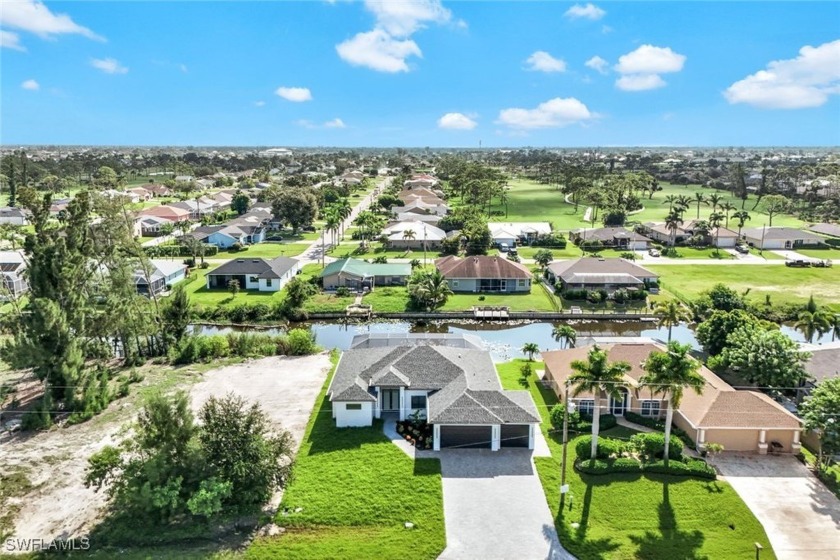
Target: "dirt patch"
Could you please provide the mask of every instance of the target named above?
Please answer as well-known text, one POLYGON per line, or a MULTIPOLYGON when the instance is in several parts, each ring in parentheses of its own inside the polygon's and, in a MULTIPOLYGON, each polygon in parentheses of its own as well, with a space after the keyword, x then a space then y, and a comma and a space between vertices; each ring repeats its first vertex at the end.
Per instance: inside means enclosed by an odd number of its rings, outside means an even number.
MULTIPOLYGON (((83 486, 88 457, 106 445, 116 445, 124 436, 126 427, 135 417, 141 392, 133 389, 130 397, 113 403, 105 412, 88 422, 71 426, 57 427, 44 433, 0 435, 0 475, 26 469, 33 491, 14 500, 20 507, 16 517, 13 535, 23 538, 57 539, 84 535, 102 518, 105 506, 105 495, 83 486)), ((329 355, 322 354, 297 358, 270 357, 208 371, 202 375, 193 369, 173 370, 167 367, 150 371, 143 385, 147 388, 188 389, 196 410, 211 396, 221 397, 232 391, 250 402, 258 402, 274 421, 291 431, 299 445, 316 397, 325 379, 330 366, 329 355)))

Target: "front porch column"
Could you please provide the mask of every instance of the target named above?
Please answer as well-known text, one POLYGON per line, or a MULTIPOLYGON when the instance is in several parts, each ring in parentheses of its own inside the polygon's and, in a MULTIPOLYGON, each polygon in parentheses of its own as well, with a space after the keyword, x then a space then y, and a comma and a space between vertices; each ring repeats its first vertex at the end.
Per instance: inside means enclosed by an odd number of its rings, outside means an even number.
POLYGON ((405 388, 400 386, 399 391, 399 420, 402 421, 406 420, 405 413, 405 388))
POLYGON ((498 451, 501 446, 501 425, 492 425, 491 430, 491 451, 498 451))
POLYGON ((697 429, 697 447, 698 451, 702 451, 705 449, 706 437, 706 429, 697 429))
POLYGON ((766 455, 768 451, 768 445, 766 442, 766 430, 760 430, 759 434, 759 438, 758 451, 760 455, 766 455))
POLYGON ((528 449, 529 449, 533 450, 535 446, 535 439, 536 425, 534 424, 530 424, 529 427, 529 432, 528 449))
POLYGON ((374 417, 378 419, 381 418, 382 398, 382 390, 378 387, 373 388, 376 392, 376 401, 374 407, 374 417))
POLYGON ((433 451, 440 451, 440 426, 437 424, 433 424, 433 451))
POLYGON ((798 430, 794 432, 792 445, 791 446, 791 453, 798 454, 801 450, 801 444, 800 440, 801 432, 798 430))

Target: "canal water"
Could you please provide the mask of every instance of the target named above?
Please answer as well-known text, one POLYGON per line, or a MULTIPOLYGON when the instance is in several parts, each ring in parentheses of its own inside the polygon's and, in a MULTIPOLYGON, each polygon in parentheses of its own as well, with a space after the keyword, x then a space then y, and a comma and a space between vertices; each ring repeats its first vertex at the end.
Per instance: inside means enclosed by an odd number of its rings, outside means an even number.
MULTIPOLYGON (((468 321, 417 323, 402 321, 347 322, 345 321, 304 323, 300 325, 310 328, 315 335, 317 344, 324 348, 344 350, 348 349, 355 335, 371 333, 454 333, 469 334, 481 338, 497 363, 525 356, 520 350, 524 344, 534 342, 541 350, 561 348, 561 344, 555 341, 552 335, 553 326, 561 323, 543 322, 490 322, 468 321)), ((609 321, 567 321, 577 332, 578 340, 588 337, 647 337, 663 341, 667 340, 668 333, 666 328, 658 328, 655 323, 632 321, 623 322, 609 321)), ((686 323, 673 327, 672 338, 700 350, 693 331, 686 323)), ((222 334, 234 331, 248 331, 252 329, 208 326, 195 326, 196 332, 207 334, 222 334)), ((804 342, 803 335, 789 326, 783 325, 780 330, 798 342, 804 342)), ((287 329, 276 328, 253 331, 274 334, 283 333, 287 329)), ((831 336, 827 335, 814 342, 830 342, 831 336)))

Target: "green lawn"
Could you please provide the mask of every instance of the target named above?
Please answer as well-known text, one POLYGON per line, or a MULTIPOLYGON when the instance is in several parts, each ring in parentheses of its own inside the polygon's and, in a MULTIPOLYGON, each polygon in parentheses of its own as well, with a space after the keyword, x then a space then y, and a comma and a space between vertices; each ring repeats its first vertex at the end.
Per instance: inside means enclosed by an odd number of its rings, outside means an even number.
MULTIPOLYGON (((734 490, 725 482, 656 475, 636 475, 622 474, 599 476, 580 475, 572 466, 575 439, 569 443, 569 458, 566 473, 571 490, 564 503, 563 512, 558 514, 562 441, 559 433, 549 434, 548 410, 557 402, 555 394, 532 379, 529 383, 529 390, 543 418, 541 427, 553 456, 534 459, 563 546, 580 560, 623 559, 640 559, 649 560, 754 558, 754 542, 763 544, 762 560, 775 558, 764 530, 734 490)), ((504 388, 521 390, 519 369, 527 361, 520 359, 497 366, 504 388)), ((619 426, 601 433, 606 436, 627 439, 633 432, 619 426)), ((533 362, 534 370, 543 369, 541 362, 533 362)))
POLYGON ((206 275, 210 269, 192 271, 191 276, 184 285, 192 303, 198 305, 205 306, 236 305, 248 303, 270 303, 282 301, 284 291, 268 292, 248 291, 241 289, 234 299, 227 289, 214 289, 210 290, 206 288, 206 275))
POLYGON ((829 259, 833 261, 840 261, 840 249, 796 249, 796 252, 810 257, 822 259, 829 259))
MULTIPOLYGON (((498 221, 542 221, 553 222, 554 228, 563 231, 584 227, 592 227, 591 223, 582 221, 587 204, 580 204, 576 213, 573 205, 565 203, 563 193, 553 185, 542 184, 526 179, 515 179, 508 182, 509 189, 508 217, 498 217, 498 221)), ((664 221, 668 211, 668 205, 663 202, 668 195, 685 195, 693 198, 696 192, 701 192, 707 196, 715 192, 724 197, 723 202, 727 202, 741 209, 741 200, 734 197, 727 191, 720 191, 695 185, 672 185, 668 183, 659 183, 663 190, 654 194, 653 200, 643 196, 642 203, 645 207, 642 212, 629 216, 627 220, 635 222, 664 221)), ((751 220, 747 223, 747 227, 755 227, 769 221, 768 217, 757 209, 753 211, 754 198, 750 197, 745 204, 745 208, 751 216, 751 220)), ((774 216, 773 226, 784 226, 801 227, 805 223, 792 216, 774 216)), ((697 218, 697 206, 692 204, 683 216, 685 220, 697 218)), ((711 206, 701 204, 700 215, 701 219, 707 219, 712 212, 711 206)), ((496 203, 493 210, 505 211, 504 206, 496 203)), ((730 222, 730 227, 735 227, 735 223, 730 222)), ((601 224, 596 219, 596 226, 601 224)))
POLYGON ((491 294, 457 293, 449 297, 447 302, 441 310, 447 311, 468 310, 475 306, 507 306, 512 311, 553 311, 554 309, 548 297, 539 285, 532 285, 529 293, 491 294))
POLYGON ((748 299, 757 303, 763 303, 766 295, 770 295, 772 304, 793 303, 805 303, 812 294, 820 304, 829 304, 835 311, 840 311, 840 267, 824 268, 790 268, 778 265, 732 265, 709 266, 673 265, 661 266, 651 265, 646 267, 660 275, 663 288, 680 297, 694 299, 717 283, 723 283, 739 292, 749 289, 748 299))
MULTIPOLYGON (((351 257, 357 259, 373 259, 380 256, 384 256, 389 259, 396 258, 418 259, 422 261, 423 257, 423 250, 416 251, 401 249, 384 249, 379 242, 375 242, 369 243, 366 251, 362 252, 356 252, 359 248, 360 242, 356 241, 349 242, 345 241, 338 246, 330 250, 329 255, 338 258, 342 258, 351 257)), ((439 252, 429 250, 426 254, 429 261, 439 256, 439 252)))
POLYGON ((374 312, 383 313, 396 313, 408 310, 409 298, 407 288, 400 286, 383 286, 379 287, 375 287, 373 291, 364 296, 363 301, 364 304, 371 305, 374 312))
MULTIPOLYGON (((571 243, 568 243, 564 249, 548 249, 552 254, 553 258, 557 260, 577 258, 582 256, 582 252, 578 247, 571 243)), ((545 248, 537 247, 520 246, 516 248, 519 256, 524 259, 533 259, 535 254, 545 248)), ((502 254, 496 249, 491 249, 490 254, 502 254)))
POLYGON ((224 250, 220 250, 218 254, 212 257, 207 257, 215 260, 222 259, 229 260, 229 259, 249 257, 256 258, 275 258, 279 256, 287 256, 291 257, 296 256, 304 252, 309 247, 309 243, 286 243, 265 242, 252 245, 247 245, 243 250, 236 252, 224 250))
POLYGON ((716 250, 712 248, 677 247, 678 257, 675 258, 694 259, 710 259, 708 258, 723 260, 735 259, 734 256, 723 249, 716 250))
POLYGON ((244 554, 248 559, 321 558, 369 559, 436 558, 446 546, 440 464, 438 459, 411 459, 384 436, 380 421, 370 428, 335 428, 329 403, 325 396, 328 380, 319 396, 296 460, 293 479, 287 487, 276 522, 288 530, 280 537, 257 538, 244 554), (412 529, 405 529, 404 522, 415 523, 412 529), (290 511, 289 516, 281 515, 284 509, 290 511))

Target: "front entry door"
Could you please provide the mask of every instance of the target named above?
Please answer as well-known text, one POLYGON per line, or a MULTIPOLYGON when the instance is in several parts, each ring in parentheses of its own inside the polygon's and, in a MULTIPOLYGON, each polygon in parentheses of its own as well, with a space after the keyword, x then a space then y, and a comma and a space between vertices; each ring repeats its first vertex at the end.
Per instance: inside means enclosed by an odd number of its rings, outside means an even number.
POLYGON ((399 389, 386 389, 382 391, 382 411, 395 411, 399 410, 399 389))
POLYGON ((623 416, 626 410, 627 404, 627 392, 622 389, 622 397, 617 400, 610 398, 610 413, 616 416, 623 416))

